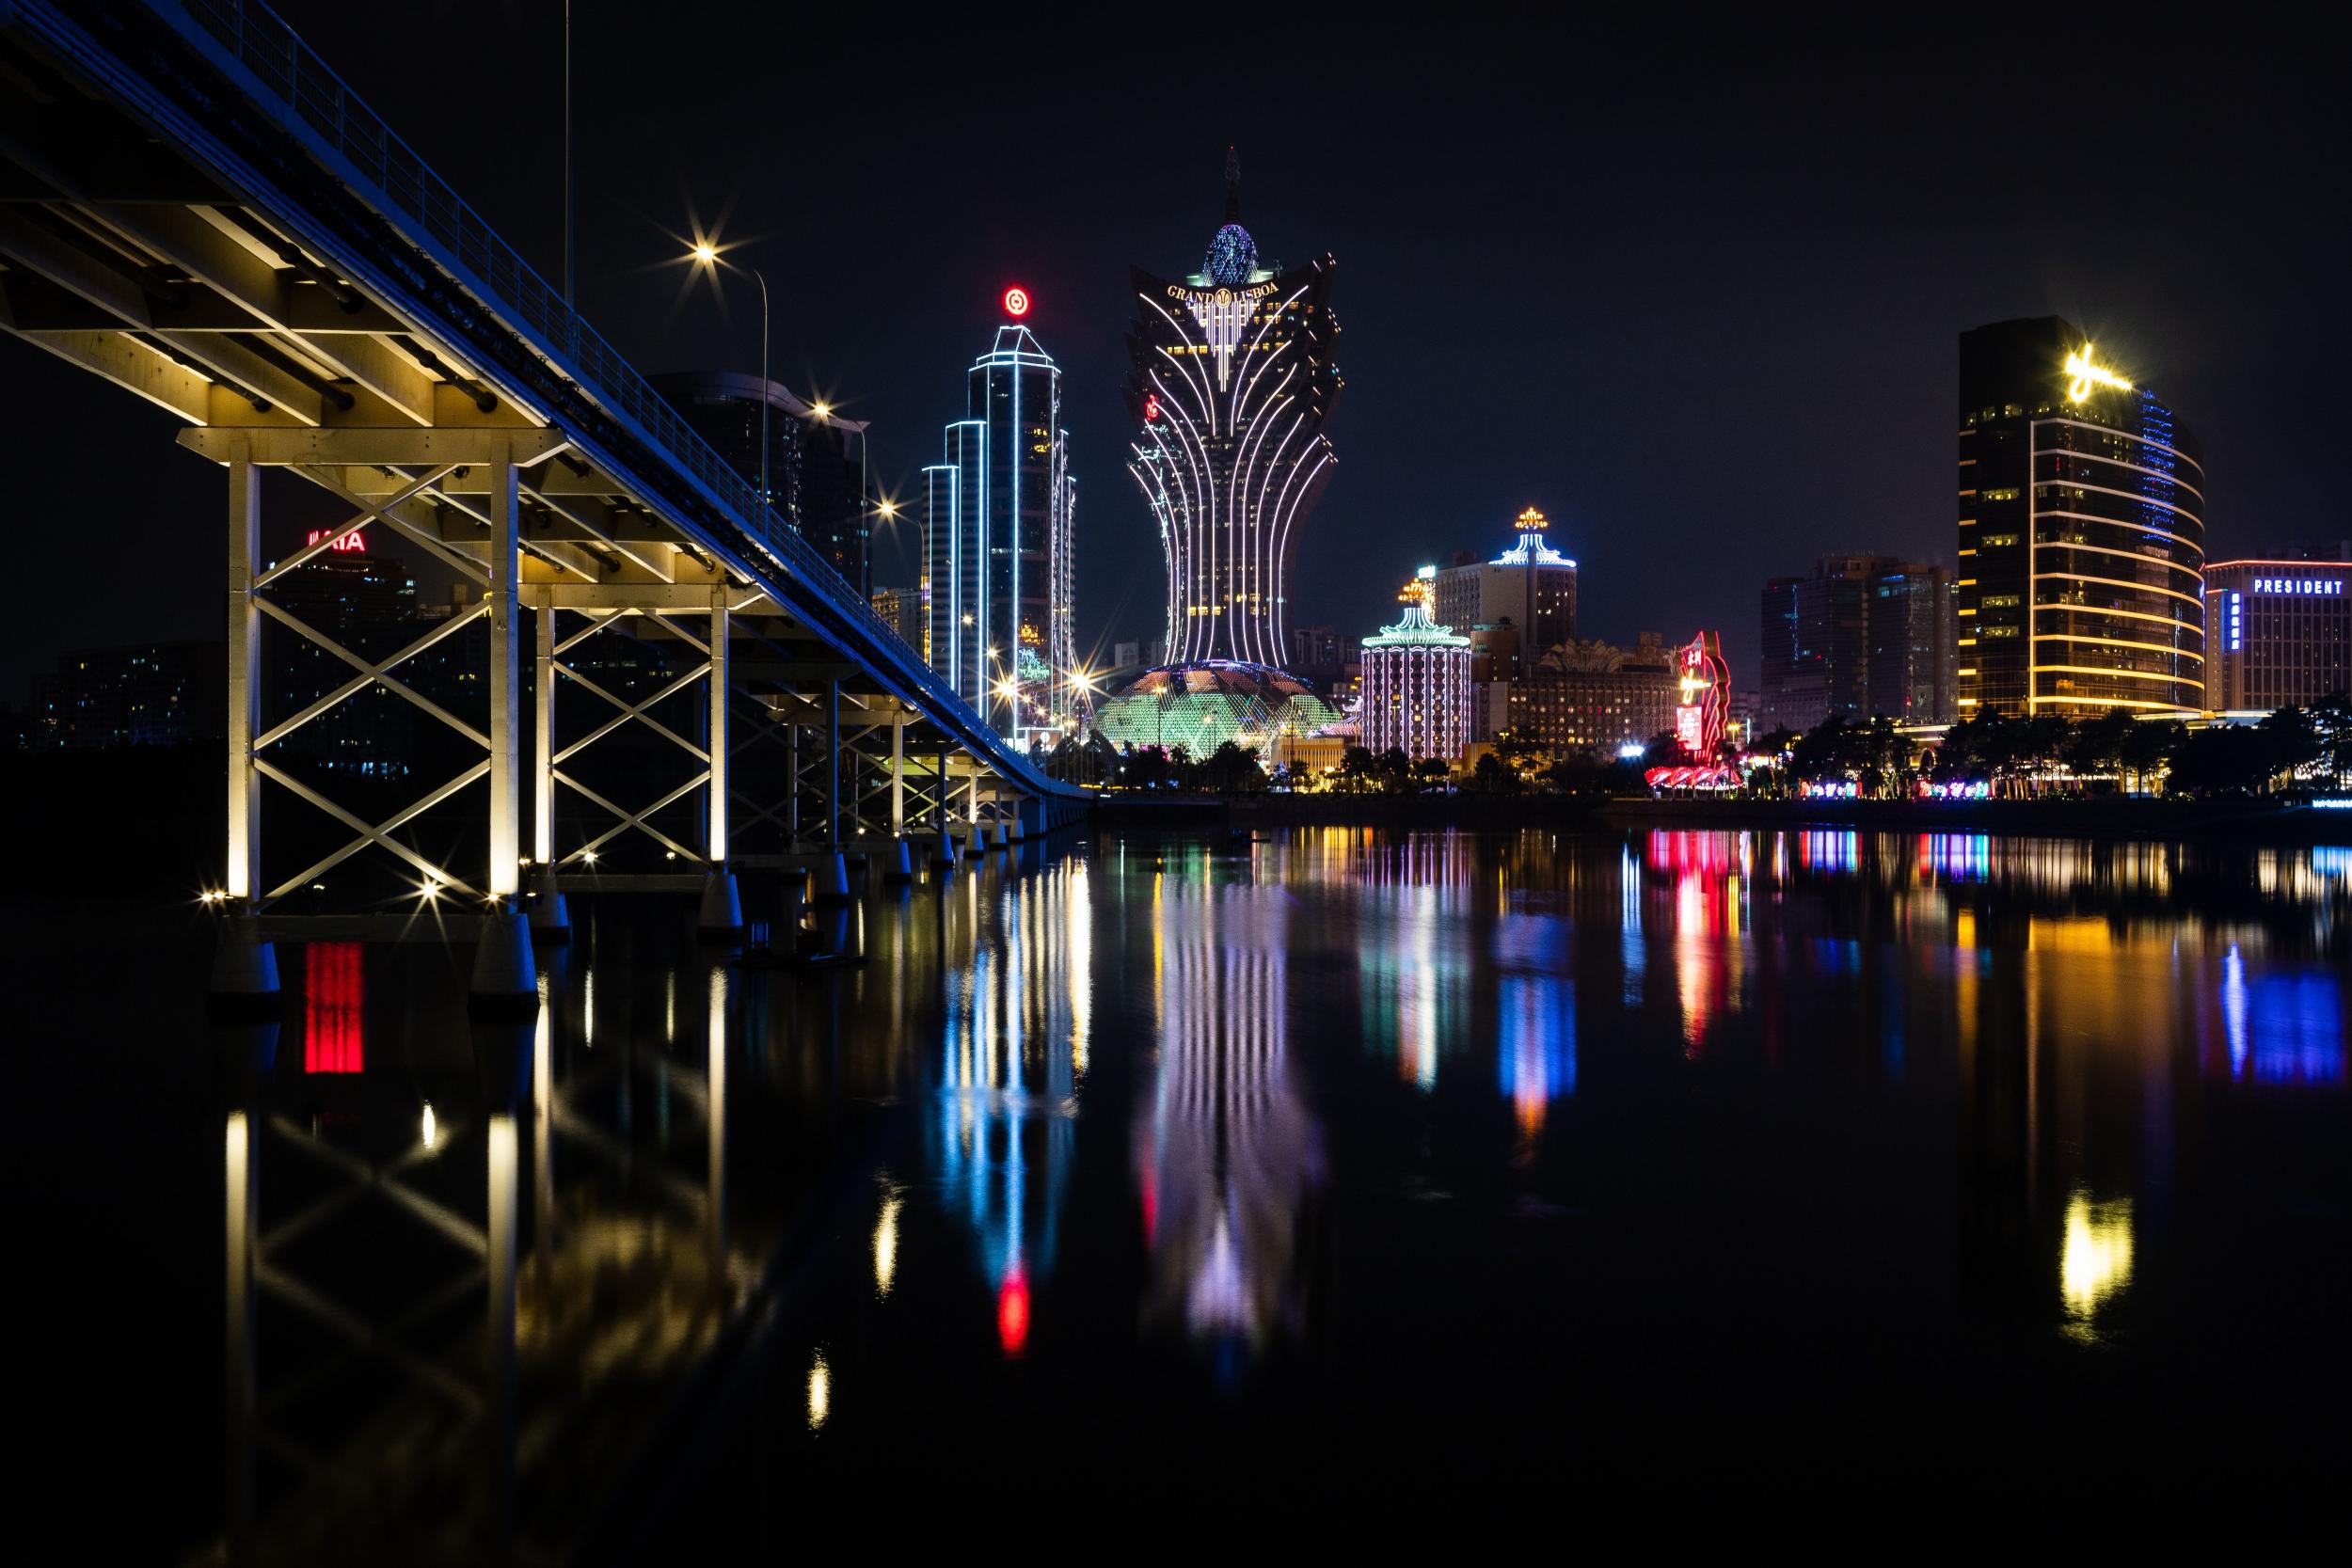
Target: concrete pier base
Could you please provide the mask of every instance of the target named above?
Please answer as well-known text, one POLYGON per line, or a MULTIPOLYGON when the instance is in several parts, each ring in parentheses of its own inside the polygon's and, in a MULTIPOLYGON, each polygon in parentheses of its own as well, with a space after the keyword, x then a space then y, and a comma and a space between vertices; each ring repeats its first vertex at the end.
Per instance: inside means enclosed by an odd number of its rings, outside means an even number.
POLYGON ((943 827, 931 850, 930 863, 934 869, 953 869, 959 860, 953 833, 943 827))
POLYGON ((224 1017, 275 1015, 278 1006, 280 988, 274 943, 260 938, 258 920, 250 912, 239 911, 222 923, 209 989, 209 1003, 212 1012, 224 1017))
POLYGON ((975 822, 970 826, 963 850, 963 856, 967 861, 984 855, 989 847, 986 831, 979 823, 975 822))
POLYGON ((818 854, 813 873, 812 901, 820 905, 847 903, 850 896, 847 863, 843 853, 834 851, 828 854, 818 854))
POLYGON ((1000 850, 1009 847, 1009 839, 1007 827, 1003 820, 999 819, 994 826, 992 840, 992 847, 1000 850))
POLYGON ((1011 842, 1017 844, 1026 841, 1027 834, 1024 820, 1020 816, 1015 816, 1009 825, 1009 835, 1011 842))
POLYGON ((529 925, 534 943, 564 942, 569 940, 570 930, 567 902, 561 889, 553 867, 542 865, 534 870, 532 885, 532 898, 529 913, 529 925))
POLYGON ((469 990, 469 1010, 473 1016, 490 1019, 530 1017, 535 1012, 538 1000, 534 956, 529 926, 525 916, 509 902, 500 902, 485 917, 469 990))
POLYGON ((730 941, 741 937, 743 921, 736 879, 731 871, 721 867, 707 879, 703 889, 697 922, 698 940, 709 942, 730 941))
POLYGON ((906 838, 896 839, 886 863, 885 880, 894 884, 902 884, 913 880, 914 873, 911 845, 906 838))

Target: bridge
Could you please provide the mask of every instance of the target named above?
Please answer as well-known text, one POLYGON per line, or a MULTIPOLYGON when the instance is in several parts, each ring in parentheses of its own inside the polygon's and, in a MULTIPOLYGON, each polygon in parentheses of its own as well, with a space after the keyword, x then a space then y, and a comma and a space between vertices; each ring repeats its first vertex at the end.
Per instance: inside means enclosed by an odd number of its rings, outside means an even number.
POLYGON ((898 868, 1073 821, 1091 796, 1046 777, 957 695, 552 288, 268 8, 244 0, 0 0, 0 326, 186 420, 180 444, 225 471, 228 733, 224 878, 206 896, 230 914, 217 989, 266 996, 277 990, 269 933, 302 928, 287 900, 371 860, 418 900, 480 911, 485 994, 530 990, 530 935, 562 936, 564 890, 702 889, 704 927, 723 934, 741 926, 734 866, 810 867, 818 895, 846 896, 849 862, 898 868), (468 601, 401 648, 358 647, 284 603, 303 568, 370 531, 397 536, 467 584, 468 601), (361 810, 292 758, 286 742, 350 703, 389 693, 459 751, 455 764, 396 807, 361 810), (264 558, 262 473, 286 468, 327 494, 348 519, 279 559, 264 558), (682 768, 648 800, 618 800, 584 776, 582 752, 627 729, 682 768), (585 652, 621 636, 661 647, 664 683, 644 697, 612 689, 585 652), (406 676, 460 650, 477 707, 461 707, 406 676), (273 659, 334 659, 340 683, 292 702, 273 659), (436 851, 415 831, 429 813, 453 851, 436 851))

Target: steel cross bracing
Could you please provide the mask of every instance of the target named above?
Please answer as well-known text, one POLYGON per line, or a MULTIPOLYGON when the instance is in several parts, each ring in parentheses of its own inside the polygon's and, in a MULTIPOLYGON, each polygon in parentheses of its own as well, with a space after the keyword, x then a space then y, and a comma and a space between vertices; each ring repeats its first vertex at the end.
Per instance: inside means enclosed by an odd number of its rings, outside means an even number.
MULTIPOLYGON (((853 731, 881 705, 914 716, 892 734, 987 775, 986 792, 1043 799, 1064 817, 1089 797, 1046 779, 945 686, 597 335, 263 7, 240 0, 9 0, 0 22, 0 326, 188 421, 183 443, 230 471, 230 893, 258 901, 298 881, 261 871, 262 782, 291 789, 353 831, 347 852, 383 851, 412 874, 498 896, 515 891, 529 812, 550 793, 519 674, 527 618, 550 592, 562 609, 709 615, 716 587, 806 665, 821 664, 853 731), (395 536, 483 589, 482 608, 456 632, 485 640, 486 722, 464 718, 402 673, 433 646, 375 659, 331 634, 321 643, 360 680, 339 702, 374 686, 482 748, 485 766, 454 790, 485 784, 487 800, 465 836, 487 846, 453 866, 401 836, 417 819, 353 812, 273 755, 293 734, 260 720, 255 699, 278 684, 259 657, 273 589, 356 531, 395 536), (296 550, 262 535, 256 467, 286 467, 342 499, 352 520, 296 550)), ((851 829, 878 819, 871 748, 849 752, 841 812, 851 829)), ((739 790, 724 777, 703 785, 705 833, 673 842, 713 861, 739 790)), ((724 775, 731 747, 706 743, 709 770, 724 775)), ((743 704, 715 701, 714 725, 743 704)), ((755 815, 775 802, 750 791, 755 815)))

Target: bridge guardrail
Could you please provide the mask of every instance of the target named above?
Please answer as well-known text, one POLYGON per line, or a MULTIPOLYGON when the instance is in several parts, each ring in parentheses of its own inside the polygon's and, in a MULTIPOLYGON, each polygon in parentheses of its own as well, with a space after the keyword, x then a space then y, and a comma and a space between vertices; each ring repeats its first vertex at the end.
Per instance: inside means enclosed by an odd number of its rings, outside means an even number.
POLYGON ((501 297, 483 303, 509 309, 566 357, 563 369, 589 397, 627 413, 683 468, 746 519, 754 519, 760 543, 905 657, 910 670, 932 700, 971 710, 926 664, 919 652, 774 511, 579 313, 326 65, 278 15, 257 0, 181 0, 188 16, 389 199, 501 297))

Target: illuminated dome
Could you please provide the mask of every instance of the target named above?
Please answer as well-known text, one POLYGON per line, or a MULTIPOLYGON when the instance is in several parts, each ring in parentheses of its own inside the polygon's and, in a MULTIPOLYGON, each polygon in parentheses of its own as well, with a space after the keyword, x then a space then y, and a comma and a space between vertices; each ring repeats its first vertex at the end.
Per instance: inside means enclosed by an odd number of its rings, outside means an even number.
POLYGON ((1340 710, 1296 677, 1263 665, 1232 661, 1206 661, 1153 668, 1102 705, 1095 718, 1095 729, 1118 746, 1184 746, 1192 756, 1203 757, 1227 739, 1258 751, 1270 763, 1270 749, 1277 738, 1302 736, 1343 718, 1340 710))
POLYGON ((1234 286, 1246 283, 1257 268, 1257 250, 1251 236, 1238 222, 1227 222, 1214 236, 1202 269, 1209 281, 1216 285, 1234 286))

